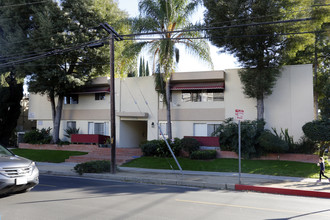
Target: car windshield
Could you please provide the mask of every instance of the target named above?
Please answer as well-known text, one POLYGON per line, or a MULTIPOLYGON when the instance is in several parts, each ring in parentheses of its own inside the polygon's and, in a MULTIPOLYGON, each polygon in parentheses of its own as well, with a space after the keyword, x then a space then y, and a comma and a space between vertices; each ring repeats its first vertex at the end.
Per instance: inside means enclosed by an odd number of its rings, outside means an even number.
POLYGON ((0 157, 3 156, 13 156, 13 154, 8 150, 4 147, 0 145, 0 157))

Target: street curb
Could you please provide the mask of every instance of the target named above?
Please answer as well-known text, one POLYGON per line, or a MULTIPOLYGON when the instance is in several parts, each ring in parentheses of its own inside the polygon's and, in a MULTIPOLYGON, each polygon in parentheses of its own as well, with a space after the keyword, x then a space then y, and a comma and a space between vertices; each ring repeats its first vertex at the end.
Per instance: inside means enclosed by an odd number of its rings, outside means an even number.
POLYGON ((266 187, 258 186, 244 185, 236 184, 235 186, 235 190, 238 191, 250 191, 266 193, 274 194, 289 195, 302 196, 309 197, 326 198, 330 198, 330 193, 326 192, 312 191, 304 190, 288 189, 282 188, 266 187))
POLYGON ((148 184, 162 185, 175 186, 192 187, 208 189, 223 190, 247 191, 251 191, 265 193, 287 195, 302 196, 309 197, 326 198, 330 198, 330 193, 328 192, 313 191, 292 189, 271 187, 260 186, 246 185, 238 184, 216 183, 198 182, 176 179, 164 179, 145 177, 137 177, 127 176, 124 174, 117 174, 113 175, 105 174, 87 173, 80 175, 74 172, 48 171, 44 170, 39 172, 41 174, 50 175, 78 177, 93 178, 107 180, 126 182, 130 182, 148 184))
POLYGON ((80 177, 93 178, 111 180, 116 181, 129 182, 160 185, 181 186, 190 187, 203 188, 221 190, 235 190, 235 184, 229 184, 223 183, 217 184, 204 182, 200 182, 188 181, 177 179, 159 179, 144 177, 133 177, 122 175, 110 175, 90 173, 85 173, 82 175, 77 174, 72 172, 73 173, 54 171, 41 171, 40 174, 50 175, 67 176, 80 177))

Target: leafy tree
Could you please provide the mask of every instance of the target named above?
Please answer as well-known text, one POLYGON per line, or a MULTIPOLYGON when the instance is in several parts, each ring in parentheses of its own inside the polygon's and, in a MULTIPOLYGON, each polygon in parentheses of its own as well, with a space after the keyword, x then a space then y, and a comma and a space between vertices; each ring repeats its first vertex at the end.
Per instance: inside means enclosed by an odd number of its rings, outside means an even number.
POLYGON ((279 75, 283 60, 289 56, 288 51, 297 51, 308 41, 311 36, 305 37, 294 35, 282 35, 285 33, 298 30, 301 31, 310 26, 309 21, 291 23, 289 24, 261 24, 265 22, 273 23, 277 21, 299 18, 303 15, 304 10, 298 10, 312 4, 312 0, 253 0, 239 0, 231 1, 221 0, 217 1, 211 0, 203 0, 204 4, 207 9, 205 13, 205 23, 210 28, 207 32, 215 45, 227 52, 234 54, 245 69, 239 72, 244 92, 248 97, 257 99, 257 119, 262 119, 264 116, 264 98, 271 94, 274 86, 279 75))
MULTIPOLYGON (((94 40, 99 40, 109 35, 104 31, 96 30, 100 23, 106 21, 116 29, 121 31, 128 29, 126 24, 118 22, 128 15, 118 9, 118 3, 113 1, 99 0, 63 0, 58 2, 52 1, 44 1, 39 4, 22 5, 29 10, 16 17, 14 15, 11 19, 17 23, 21 22, 21 17, 23 17, 23 24, 27 23, 26 26, 21 27, 22 32, 21 36, 25 41, 22 51, 23 54, 33 55, 42 54, 42 59, 22 65, 23 73, 29 76, 29 91, 41 94, 48 96, 51 104, 53 124, 53 137, 52 142, 58 142, 59 138, 61 115, 65 96, 69 95, 75 88, 89 83, 90 79, 98 75, 106 75, 109 71, 109 65, 103 65, 109 63, 109 51, 107 48, 97 49, 90 48, 86 43, 94 40), (66 53, 50 56, 44 55, 45 52, 52 51, 55 49, 60 50, 66 49, 66 53)), ((116 75, 121 76, 125 75, 125 71, 133 65, 130 59, 117 59, 116 66, 116 75), (124 63, 128 65, 121 65, 124 63)), ((117 49, 116 56, 119 56, 120 52, 128 43, 119 43, 117 49)), ((16 8, 9 7, 5 7, 6 14, 15 14, 16 8)), ((8 27, 8 33, 14 35, 17 31, 8 27)), ((17 44, 12 48, 19 50, 21 45, 17 44)))
POLYGON ((189 38, 200 37, 200 33, 196 32, 182 32, 177 30, 189 29, 194 26, 188 19, 190 15, 194 12, 200 1, 176 0, 141 0, 139 3, 140 16, 132 21, 134 31, 143 33, 156 32, 155 39, 149 41, 141 40, 134 44, 128 51, 132 54, 138 54, 144 48, 148 48, 149 52, 154 56, 153 72, 155 73, 155 69, 158 68, 162 79, 166 85, 167 121, 167 132, 170 139, 172 138, 170 107, 170 80, 175 68, 175 64, 179 62, 179 49, 175 46, 178 44, 182 44, 193 54, 210 64, 211 64, 211 59, 209 53, 209 48, 207 42, 203 40, 194 40, 189 38))
POLYGON ((28 28, 30 25, 29 14, 31 11, 31 7, 24 7, 25 0, 4 0, 0 2, 0 82, 0 141, 3 145, 7 145, 9 138, 14 131, 17 124, 17 120, 20 114, 20 103, 23 93, 23 71, 21 66, 4 66, 3 64, 17 58, 24 58, 27 46, 24 42, 26 38, 28 28), (5 7, 7 5, 15 5, 17 6, 5 7))
POLYGON ((5 145, 3 146, 8 146, 9 142, 9 139, 13 133, 17 125, 17 120, 19 117, 21 111, 21 107, 20 102, 23 96, 23 84, 18 84, 12 73, 6 77, 6 79, 8 86, 0 86, 0 144, 5 145))
POLYGON ((146 76, 150 76, 149 65, 148 61, 147 60, 146 67, 146 76))
MULTIPOLYGON (((326 6, 326 0, 314 0, 314 6, 310 9, 311 13, 310 13, 313 18, 313 22, 311 27, 314 27, 315 32, 312 36, 307 43, 299 45, 303 49, 296 51, 292 50, 288 53, 293 55, 286 60, 285 64, 300 64, 313 63, 314 87, 314 119, 318 119, 318 113, 320 108, 324 108, 326 106, 322 106, 323 101, 319 104, 320 100, 324 98, 327 84, 329 84, 329 80, 330 71, 329 67, 330 63, 329 59, 330 53, 330 12, 330 8, 326 6)), ((297 44, 300 42, 296 42, 297 44)))

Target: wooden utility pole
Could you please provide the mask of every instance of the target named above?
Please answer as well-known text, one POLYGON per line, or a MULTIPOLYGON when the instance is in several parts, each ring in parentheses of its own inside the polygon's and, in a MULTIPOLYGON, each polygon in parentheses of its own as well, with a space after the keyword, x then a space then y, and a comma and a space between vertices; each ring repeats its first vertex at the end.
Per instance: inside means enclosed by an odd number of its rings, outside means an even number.
POLYGON ((114 40, 118 41, 123 39, 110 25, 106 23, 103 23, 99 25, 103 28, 109 33, 110 37, 109 45, 110 49, 110 109, 111 131, 111 173, 114 174, 116 173, 116 131, 115 110, 115 84, 114 63, 114 40))
POLYGON ((116 173, 116 131, 115 112, 115 84, 114 65, 114 37, 112 32, 109 37, 111 37, 109 42, 110 50, 110 109, 111 129, 111 173, 114 174, 116 173))

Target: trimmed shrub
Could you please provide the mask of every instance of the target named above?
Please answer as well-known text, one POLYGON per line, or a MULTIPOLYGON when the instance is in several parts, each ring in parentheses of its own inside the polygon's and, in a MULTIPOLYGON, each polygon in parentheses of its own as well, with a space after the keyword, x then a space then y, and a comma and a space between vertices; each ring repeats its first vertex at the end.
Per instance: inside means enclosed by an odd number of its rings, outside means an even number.
POLYGON ((302 128, 305 135, 311 140, 319 144, 320 148, 320 156, 323 156, 325 150, 330 144, 330 119, 325 119, 327 120, 317 120, 310 122, 306 123, 302 128))
POLYGON ((289 148, 289 147, 288 143, 272 133, 270 131, 266 130, 263 132, 262 132, 258 139, 258 143, 265 153, 281 153, 286 152, 289 148))
MULTIPOLYGON (((150 140, 152 141, 147 141, 140 144, 140 146, 144 156, 149 156, 166 157, 170 157, 172 156, 170 151, 165 141, 163 140, 150 140)), ((173 141, 168 139, 169 140, 167 140, 174 154, 177 156, 180 154, 181 148, 181 140, 177 138, 176 137, 173 141)))
POLYGON ((157 154, 157 150, 161 145, 160 140, 152 140, 150 141, 146 141, 140 144, 140 147, 142 151, 144 156, 156 156, 157 154))
POLYGON ((197 150, 199 151, 195 151, 191 153, 190 157, 191 159, 200 160, 211 160, 216 158, 216 150, 197 150))
POLYGON ((48 144, 51 142, 52 138, 50 135, 50 132, 51 128, 45 129, 44 128, 40 130, 39 129, 33 130, 25 133, 23 139, 25 143, 34 144, 48 144))
POLYGON ((111 163, 107 160, 103 160, 101 161, 92 161, 79 164, 77 164, 74 168, 74 169, 77 173, 81 175, 84 173, 97 173, 110 172, 111 163))
POLYGON ((183 138, 181 141, 182 149, 187 152, 189 153, 190 156, 193 152, 194 152, 199 150, 200 146, 200 144, 196 139, 192 138, 183 138))

